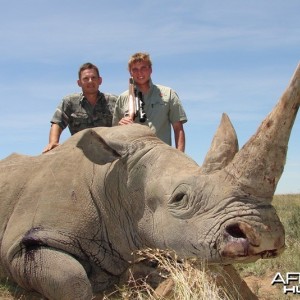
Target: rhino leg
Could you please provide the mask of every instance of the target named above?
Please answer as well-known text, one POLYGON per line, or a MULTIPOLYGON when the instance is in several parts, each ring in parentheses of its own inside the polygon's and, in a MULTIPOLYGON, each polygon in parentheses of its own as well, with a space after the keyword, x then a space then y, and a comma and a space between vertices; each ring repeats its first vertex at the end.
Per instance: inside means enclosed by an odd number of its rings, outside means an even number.
POLYGON ((11 263, 10 272, 19 285, 30 291, 35 291, 43 295, 48 299, 56 299, 60 300, 67 299, 92 299, 92 290, 90 282, 82 265, 74 258, 68 254, 54 249, 42 247, 38 247, 30 250, 25 251, 20 255, 15 255, 11 263))

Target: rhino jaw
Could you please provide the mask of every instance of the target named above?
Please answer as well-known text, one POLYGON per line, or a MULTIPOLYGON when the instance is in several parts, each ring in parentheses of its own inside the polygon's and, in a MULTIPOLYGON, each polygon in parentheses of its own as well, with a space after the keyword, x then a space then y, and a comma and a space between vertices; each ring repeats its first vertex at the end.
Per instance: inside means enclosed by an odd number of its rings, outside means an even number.
MULTIPOLYGON (((246 223, 242 222, 236 222, 226 226, 224 231, 220 249, 220 253, 223 260, 231 260, 243 262, 250 262, 258 260, 260 258, 264 259, 269 258, 274 258, 280 255, 283 251, 285 247, 284 233, 281 232, 275 233, 277 236, 270 241, 263 236, 269 232, 268 228, 266 227, 262 229, 255 229, 251 226, 246 223)), ((274 235, 275 232, 270 232, 270 235, 274 235)))

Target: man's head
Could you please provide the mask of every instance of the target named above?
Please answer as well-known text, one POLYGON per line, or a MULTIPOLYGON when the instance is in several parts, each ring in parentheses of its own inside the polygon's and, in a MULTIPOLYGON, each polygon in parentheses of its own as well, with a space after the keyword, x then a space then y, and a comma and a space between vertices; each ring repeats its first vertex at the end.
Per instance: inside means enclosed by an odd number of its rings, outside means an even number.
POLYGON ((96 73, 99 78, 100 76, 99 70, 97 66, 89 62, 87 62, 80 66, 78 73, 78 78, 81 79, 81 74, 83 71, 88 69, 95 70, 96 73))
POLYGON ((132 55, 129 60, 128 65, 128 70, 134 81, 137 85, 141 85, 148 84, 149 81, 151 76, 152 70, 152 63, 149 54, 145 53, 140 53, 140 52, 132 55))
POLYGON ((102 81, 102 79, 99 73, 99 69, 94 65, 91 63, 84 63, 80 68, 78 74, 79 78, 77 81, 78 85, 82 88, 83 93, 86 97, 89 94, 94 94, 98 93, 99 86, 101 85, 102 81))
POLYGON ((150 68, 152 67, 152 63, 150 57, 151 56, 147 53, 143 53, 139 52, 134 54, 130 57, 130 58, 128 62, 128 68, 129 72, 132 66, 132 65, 138 62, 143 62, 147 64, 150 68))

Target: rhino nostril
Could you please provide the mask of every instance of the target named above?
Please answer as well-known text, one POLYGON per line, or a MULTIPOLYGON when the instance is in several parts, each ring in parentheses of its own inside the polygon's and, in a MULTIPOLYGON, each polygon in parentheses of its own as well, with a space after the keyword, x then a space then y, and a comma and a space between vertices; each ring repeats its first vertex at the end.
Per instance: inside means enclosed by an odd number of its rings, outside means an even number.
POLYGON ((246 239, 247 238, 244 232, 243 232, 238 224, 231 224, 226 227, 226 232, 231 236, 235 238, 242 238, 246 239))

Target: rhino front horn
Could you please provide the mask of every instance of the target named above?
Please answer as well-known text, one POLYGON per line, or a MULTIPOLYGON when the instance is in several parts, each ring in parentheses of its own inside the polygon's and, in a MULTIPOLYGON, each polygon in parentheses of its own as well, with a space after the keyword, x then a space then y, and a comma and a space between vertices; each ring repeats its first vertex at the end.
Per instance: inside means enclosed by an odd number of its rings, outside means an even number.
POLYGON ((225 167, 225 171, 231 175, 234 182, 244 190, 244 192, 249 193, 258 197, 266 197, 271 199, 273 195, 284 168, 286 158, 288 143, 293 124, 296 117, 300 102, 300 64, 299 64, 287 88, 272 111, 261 124, 257 131, 244 146, 235 156, 233 160, 225 167))

